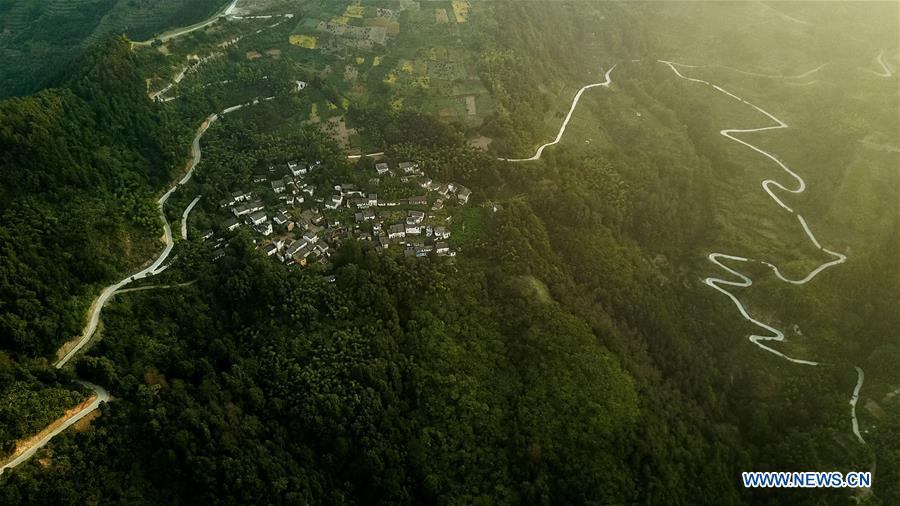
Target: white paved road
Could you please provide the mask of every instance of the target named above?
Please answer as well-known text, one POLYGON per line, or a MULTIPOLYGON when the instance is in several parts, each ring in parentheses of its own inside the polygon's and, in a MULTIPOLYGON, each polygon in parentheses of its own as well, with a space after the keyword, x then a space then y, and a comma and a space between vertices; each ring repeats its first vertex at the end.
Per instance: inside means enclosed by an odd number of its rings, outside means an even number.
POLYGON ((860 367, 856 366, 855 369, 857 373, 857 381, 850 401, 851 409, 851 413, 852 431, 862 445, 866 443, 859 429, 859 425, 856 412, 856 408, 859 397, 860 391, 864 382, 865 377, 865 373, 860 367))
MULTIPOLYGON (((707 81, 684 76, 677 68, 682 65, 673 62, 658 60, 670 68, 680 78, 707 85, 733 99, 750 106, 773 121, 774 125, 752 129, 721 129, 720 134, 753 150, 772 161, 788 174, 795 184, 786 186, 774 180, 769 179, 762 181, 762 186, 771 199, 786 211, 796 216, 806 236, 815 248, 829 255, 834 259, 818 266, 802 278, 792 279, 783 275, 777 266, 765 261, 758 261, 769 267, 782 282, 799 285, 807 283, 824 270, 845 262, 847 257, 843 254, 824 248, 815 236, 805 218, 782 200, 772 188, 790 193, 797 194, 802 193, 806 187, 804 180, 773 155, 753 145, 734 136, 733 134, 788 128, 787 124, 773 115, 753 104, 707 81)), ((818 362, 790 357, 764 343, 770 341, 784 341, 784 335, 782 331, 751 316, 738 298, 724 287, 749 287, 752 283, 752 279, 740 272, 725 265, 722 261, 741 262, 752 262, 747 258, 721 253, 710 253, 708 257, 710 261, 733 276, 731 280, 711 277, 704 280, 707 285, 724 294, 734 303, 742 317, 768 333, 767 335, 751 335, 749 339, 763 349, 794 363, 806 365, 818 365, 818 362)), ((851 411, 852 432, 861 444, 867 444, 860 432, 856 409, 865 374, 862 368, 855 366, 857 374, 857 382, 850 401, 851 411)), ((812 71, 802 76, 809 75, 812 71)))
MULTIPOLYGON (((758 147, 735 136, 737 134, 788 128, 787 124, 770 113, 726 90, 719 86, 704 80, 685 76, 677 69, 683 65, 671 61, 657 60, 662 64, 667 65, 679 78, 706 85, 736 101, 751 107, 775 123, 769 126, 747 129, 724 129, 720 131, 721 135, 760 154, 774 163, 786 173, 793 184, 785 185, 776 180, 766 179, 761 183, 762 187, 772 200, 784 210, 796 216, 807 237, 815 248, 831 256, 833 260, 823 263, 801 278, 797 279, 788 278, 774 264, 764 261, 758 262, 768 266, 781 281, 799 285, 807 283, 824 270, 828 268, 845 262, 847 257, 843 254, 824 248, 813 234, 805 218, 785 203, 775 190, 796 194, 802 193, 806 189, 805 181, 774 155, 758 147)), ((734 278, 728 279, 710 277, 705 279, 704 283, 727 296, 734 304, 743 318, 764 330, 766 334, 754 334, 749 337, 750 341, 767 351, 792 362, 807 365, 818 365, 815 361, 790 357, 765 343, 772 342, 780 342, 784 340, 784 334, 781 330, 752 317, 741 302, 727 287, 748 287, 753 284, 751 278, 725 265, 722 261, 735 262, 752 262, 748 258, 720 253, 710 253, 707 258, 717 266, 731 274, 734 278)))
MULTIPOLYGON (((171 227, 164 212, 164 206, 170 196, 182 185, 187 183, 203 157, 199 142, 209 127, 223 115, 261 102, 273 100, 274 97, 257 98, 248 103, 228 108, 218 114, 214 113, 208 116, 198 129, 191 145, 192 159, 184 176, 163 194, 157 202, 160 215, 164 225, 164 239, 166 244, 163 250, 149 266, 132 275, 106 287, 92 304, 89 310, 88 321, 81 334, 74 340, 63 345, 57 354, 61 354, 63 349, 71 347, 54 365, 58 368, 63 368, 91 339, 96 331, 102 309, 111 297, 127 284, 159 273, 167 268, 163 264, 171 252, 174 245, 171 227)), ((96 397, 88 406, 81 410, 20 455, 0 468, 0 474, 6 469, 14 467, 28 460, 37 450, 45 445, 54 437, 95 409, 103 402, 109 401, 109 394, 103 387, 82 381, 81 383, 95 391, 96 397)), ((182 215, 184 223, 190 210, 201 197, 196 197, 182 215)), ((236 3, 235 0, 228 9, 229 14, 236 3)), ((186 235, 184 229, 181 234, 186 235)))
POLYGON ((187 34, 210 25, 223 16, 230 17, 235 10, 238 0, 233 0, 230 4, 207 19, 189 26, 172 30, 161 34, 146 41, 134 42, 134 44, 141 45, 150 45, 154 40, 159 40, 164 42, 187 34))
POLYGON ((506 158, 497 158, 502 161, 513 162, 519 162, 532 161, 540 159, 544 149, 555 144, 559 143, 563 136, 574 111, 584 91, 596 87, 608 87, 611 83, 611 73, 616 66, 615 64, 605 72, 605 81, 586 85, 581 88, 576 92, 569 110, 554 140, 538 147, 534 155, 528 158, 520 158, 516 159, 506 158))
POLYGON ((54 437, 59 434, 91 412, 99 408, 100 404, 109 400, 109 394, 103 387, 87 382, 81 381, 80 383, 93 390, 95 396, 93 401, 52 431, 43 437, 25 451, 9 462, 0 467, 0 475, 7 469, 15 467, 26 461, 36 453, 36 451, 43 447, 54 437))
POLYGON ((187 172, 183 178, 169 189, 158 201, 158 207, 164 226, 165 248, 148 267, 105 288, 93 303, 89 311, 88 321, 82 333, 69 351, 58 360, 55 366, 62 369, 92 338, 96 330, 102 309, 109 299, 117 290, 134 281, 162 272, 161 265, 168 257, 174 245, 171 227, 167 220, 163 209, 166 202, 179 185, 186 183, 190 178, 201 158, 201 152, 199 144, 200 139, 212 123, 219 117, 214 114, 207 118, 198 130, 192 144, 192 159, 187 172))
POLYGON ((183 240, 187 240, 188 230, 187 224, 189 215, 193 208, 198 203, 202 196, 197 196, 185 209, 182 215, 181 226, 181 235, 183 240))

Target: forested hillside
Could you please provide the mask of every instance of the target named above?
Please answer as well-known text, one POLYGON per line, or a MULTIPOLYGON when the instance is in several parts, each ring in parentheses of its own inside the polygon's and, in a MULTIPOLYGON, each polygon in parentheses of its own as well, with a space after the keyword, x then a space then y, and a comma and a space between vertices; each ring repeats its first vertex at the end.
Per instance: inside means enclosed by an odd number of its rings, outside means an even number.
POLYGON ((100 43, 110 36, 126 34, 133 40, 145 40, 167 27, 188 25, 209 16, 224 4, 222 0, 1 0, 0 6, 0 98, 27 94, 53 83, 64 74, 60 71, 92 44, 100 43))
POLYGON ((167 182, 184 155, 182 131, 147 99, 127 42, 117 38, 95 48, 78 61, 78 72, 66 78, 61 87, 44 90, 32 96, 0 102, 0 208, 0 246, 3 250, 0 302, 0 348, 19 356, 46 356, 81 329, 84 312, 99 284, 142 262, 158 245, 151 239, 160 226, 153 195, 163 182, 167 182))
POLYGON ((4 451, 85 397, 75 378, 105 386, 114 397, 96 412, 0 479, 0 504, 833 504, 900 502, 900 396, 894 364, 900 357, 897 262, 899 219, 896 73, 898 49, 871 51, 899 32, 889 4, 871 4, 869 12, 810 4, 618 4, 595 2, 304 2, 253 3, 272 18, 231 19, 154 47, 132 47, 121 37, 96 46, 55 79, 56 87, 0 103, 0 424, 4 451), (358 234, 362 206, 326 216, 350 230, 330 255, 310 265, 274 255, 278 238, 247 226, 227 227, 229 198, 260 178, 264 198, 288 209, 271 178, 293 160, 309 161, 308 194, 288 211, 315 213, 333 191, 378 180, 382 200, 400 184, 374 164, 412 160, 430 178, 471 189, 473 197, 440 218, 455 255, 419 254, 358 234), (104 308, 98 337, 63 371, 46 364, 58 345, 80 332, 92 297, 162 249, 156 196, 179 176, 193 135, 204 118, 212 118, 196 136, 197 173, 174 186, 164 213, 170 224, 185 223, 166 268, 115 293, 104 308), (872 489, 746 489, 741 471, 873 471, 872 489), (743 310, 786 334, 768 350, 747 338, 759 330, 743 310), (771 186, 763 180, 787 181, 792 169, 804 177, 801 191, 771 186), (373 45, 326 31, 370 34, 384 28, 383 41, 373 45), (847 260, 822 268, 823 245, 847 260), (729 279, 730 298, 708 281, 713 275, 729 279), (709 261, 711 251, 731 254, 727 269, 709 261), (811 283, 790 283, 812 272, 822 272, 811 283))

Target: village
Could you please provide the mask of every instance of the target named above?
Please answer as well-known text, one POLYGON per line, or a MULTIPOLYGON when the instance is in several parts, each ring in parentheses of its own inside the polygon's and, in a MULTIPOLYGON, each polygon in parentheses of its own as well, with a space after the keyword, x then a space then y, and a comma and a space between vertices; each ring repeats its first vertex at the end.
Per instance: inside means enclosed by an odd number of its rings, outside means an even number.
POLYGON ((343 183, 334 185, 312 184, 312 176, 324 170, 322 162, 291 161, 285 164, 269 166, 267 172, 253 175, 250 187, 236 190, 219 202, 220 216, 219 231, 207 230, 201 238, 213 246, 212 261, 223 259, 230 235, 242 228, 252 231, 257 248, 267 256, 283 263, 303 267, 314 265, 328 267, 330 257, 342 242, 349 239, 372 242, 377 249, 402 248, 407 256, 455 256, 456 252, 449 243, 453 207, 468 204, 472 191, 458 184, 436 182, 426 176, 417 163, 409 161, 400 162, 393 166, 386 162, 375 163, 373 172, 365 175, 366 184, 343 183), (401 198, 379 196, 378 189, 389 185, 391 195, 404 194, 401 198))

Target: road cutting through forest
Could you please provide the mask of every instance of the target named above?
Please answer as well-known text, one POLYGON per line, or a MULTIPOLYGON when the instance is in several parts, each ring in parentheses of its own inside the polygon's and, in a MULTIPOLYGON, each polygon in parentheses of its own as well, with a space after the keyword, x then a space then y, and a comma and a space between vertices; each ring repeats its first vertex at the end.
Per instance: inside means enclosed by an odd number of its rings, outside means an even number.
MULTIPOLYGON (((798 285, 806 284, 827 268, 844 263, 848 256, 823 247, 813 233, 805 218, 785 202, 774 192, 772 187, 793 194, 799 194, 805 191, 806 185, 801 176, 792 170, 774 155, 733 135, 789 128, 786 123, 763 109, 718 86, 707 81, 686 76, 679 71, 678 67, 683 65, 670 61, 658 60, 658 62, 668 66, 679 78, 706 85, 733 99, 751 107, 775 123, 772 125, 748 129, 738 129, 734 128, 720 130, 720 135, 751 149, 773 162, 789 175, 795 184, 787 186, 773 179, 765 179, 760 185, 773 201, 786 211, 796 216, 806 236, 814 247, 834 258, 817 266, 800 279, 787 278, 774 264, 766 261, 752 260, 744 257, 715 252, 708 254, 708 260, 734 277, 730 279, 708 277, 703 282, 728 297, 736 307, 743 318, 769 334, 752 334, 748 339, 761 348, 791 362, 804 365, 817 366, 819 362, 789 356, 764 343, 784 341, 784 333, 779 329, 752 317, 738 297, 724 287, 743 288, 752 286, 752 278, 726 265, 725 261, 744 263, 757 262, 769 267, 782 282, 798 285)), ((859 366, 855 367, 858 377, 850 402, 852 431, 862 445, 866 443, 859 431, 859 425, 856 413, 856 405, 865 377, 863 370, 859 366)))

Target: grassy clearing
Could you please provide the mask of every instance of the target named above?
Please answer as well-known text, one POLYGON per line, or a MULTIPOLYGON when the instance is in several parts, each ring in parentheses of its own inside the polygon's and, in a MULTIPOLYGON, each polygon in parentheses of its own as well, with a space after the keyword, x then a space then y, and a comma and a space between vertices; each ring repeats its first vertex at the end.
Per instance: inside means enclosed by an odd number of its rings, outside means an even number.
POLYGON ((300 34, 301 35, 291 35, 289 39, 290 43, 297 46, 309 49, 315 49, 317 42, 317 38, 313 36, 300 34))
POLYGON ((455 19, 457 23, 465 23, 468 19, 469 13, 471 6, 470 2, 467 0, 452 0, 451 4, 455 19))

